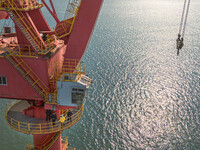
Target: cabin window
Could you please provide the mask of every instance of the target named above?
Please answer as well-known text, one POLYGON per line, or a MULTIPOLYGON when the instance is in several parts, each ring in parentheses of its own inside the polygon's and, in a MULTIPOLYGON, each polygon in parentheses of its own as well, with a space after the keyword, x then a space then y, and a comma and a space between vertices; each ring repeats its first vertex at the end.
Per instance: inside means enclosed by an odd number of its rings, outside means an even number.
POLYGON ((0 85, 7 85, 7 80, 5 76, 0 76, 0 85))
POLYGON ((85 93, 85 90, 83 89, 77 89, 73 88, 72 91, 72 103, 77 104, 82 104, 83 102, 84 97, 85 93))
POLYGON ((66 75, 64 76, 64 80, 70 80, 70 77, 66 75))
POLYGON ((11 33, 12 32, 11 27, 4 27, 4 33, 11 33))

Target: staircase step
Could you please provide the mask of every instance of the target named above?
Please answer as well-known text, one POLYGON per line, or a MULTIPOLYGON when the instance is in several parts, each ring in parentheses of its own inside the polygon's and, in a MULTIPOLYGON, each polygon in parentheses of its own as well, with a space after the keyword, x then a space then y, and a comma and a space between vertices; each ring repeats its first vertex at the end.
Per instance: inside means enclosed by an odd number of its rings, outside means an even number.
POLYGON ((18 57, 18 58, 8 55, 11 53, 7 52, 7 53, 5 52, 6 59, 10 62, 13 66, 24 78, 36 91, 36 92, 44 98, 45 98, 45 94, 47 89, 48 88, 44 87, 43 88, 38 85, 42 85, 41 84, 37 84, 42 80, 38 79, 40 78, 34 77, 35 76, 33 72, 30 69, 30 68, 26 68, 25 65, 24 62, 21 57, 18 57), (24 70, 30 70, 29 71, 25 72, 27 71, 24 70), (25 69, 22 68, 25 68, 27 69, 23 70, 25 69), (38 78, 36 79, 33 78, 38 78))

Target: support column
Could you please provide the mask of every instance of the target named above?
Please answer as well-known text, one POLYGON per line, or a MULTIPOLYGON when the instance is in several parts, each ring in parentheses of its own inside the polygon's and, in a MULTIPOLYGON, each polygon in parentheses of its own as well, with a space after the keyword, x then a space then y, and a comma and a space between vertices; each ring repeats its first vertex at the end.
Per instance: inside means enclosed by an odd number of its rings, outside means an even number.
POLYGON ((34 146, 36 149, 39 148, 44 149, 50 147, 48 150, 62 150, 62 146, 61 135, 59 135, 59 138, 55 141, 54 142, 54 138, 58 138, 56 137, 58 133, 59 134, 61 133, 57 132, 55 133, 45 134, 41 134, 33 135, 33 140, 34 146))

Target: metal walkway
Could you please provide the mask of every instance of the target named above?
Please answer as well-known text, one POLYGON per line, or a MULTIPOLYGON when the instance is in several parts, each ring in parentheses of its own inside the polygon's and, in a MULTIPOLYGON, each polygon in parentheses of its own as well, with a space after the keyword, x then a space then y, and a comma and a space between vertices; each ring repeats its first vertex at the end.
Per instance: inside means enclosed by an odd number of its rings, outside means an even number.
POLYGON ((26 101, 13 101, 15 102, 11 103, 9 107, 6 107, 5 114, 6 120, 10 127, 17 131, 24 133, 33 134, 43 134, 56 132, 61 131, 65 129, 69 128, 77 123, 80 119, 82 115, 83 111, 83 104, 81 108, 79 109, 71 109, 71 110, 73 113, 70 120, 67 116, 65 121, 62 125, 61 122, 57 120, 53 126, 53 124, 50 120, 50 122, 48 122, 44 119, 39 119, 27 116, 22 113, 23 110, 30 106, 28 102, 26 101))

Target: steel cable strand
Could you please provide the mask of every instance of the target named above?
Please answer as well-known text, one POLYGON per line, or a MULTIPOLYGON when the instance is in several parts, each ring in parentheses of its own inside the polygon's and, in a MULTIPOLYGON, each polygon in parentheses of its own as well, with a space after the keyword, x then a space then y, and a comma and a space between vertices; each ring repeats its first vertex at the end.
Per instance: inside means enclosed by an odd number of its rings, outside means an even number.
POLYGON ((181 33, 182 27, 184 18, 185 10, 185 8, 187 0, 185 0, 184 3, 182 14, 180 25, 179 32, 180 35, 181 33))
POLYGON ((187 10, 186 12, 184 26, 183 27, 182 38, 184 38, 184 37, 186 26, 188 15, 190 4, 190 0, 188 1, 187 10))

